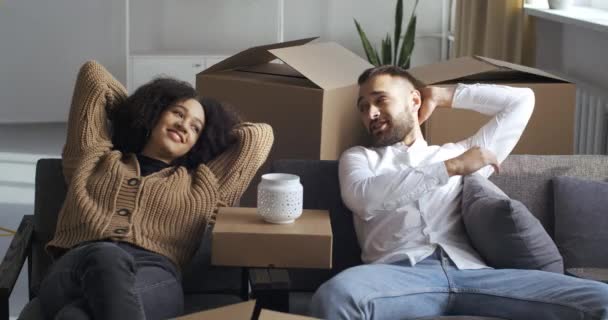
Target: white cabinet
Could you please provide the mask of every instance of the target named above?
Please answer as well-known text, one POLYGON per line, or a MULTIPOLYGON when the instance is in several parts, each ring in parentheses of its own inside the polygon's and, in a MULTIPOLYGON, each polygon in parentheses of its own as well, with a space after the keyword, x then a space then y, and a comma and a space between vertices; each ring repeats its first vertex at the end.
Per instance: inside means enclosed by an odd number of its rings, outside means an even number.
POLYGON ((132 55, 130 63, 131 68, 130 72, 129 91, 132 92, 142 85, 155 78, 165 76, 173 77, 191 83, 194 88, 196 80, 196 74, 225 58, 224 56, 196 56, 176 55, 172 56, 158 55, 132 55))

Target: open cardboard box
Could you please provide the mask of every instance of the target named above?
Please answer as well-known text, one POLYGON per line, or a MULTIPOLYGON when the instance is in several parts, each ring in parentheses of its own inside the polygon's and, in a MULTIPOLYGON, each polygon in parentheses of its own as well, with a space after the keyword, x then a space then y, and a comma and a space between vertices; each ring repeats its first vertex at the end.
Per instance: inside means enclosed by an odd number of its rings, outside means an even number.
MULTIPOLYGON (((244 302, 199 312, 177 318, 175 320, 257 320, 253 318, 256 300, 251 300, 244 302)), ((311 320, 317 318, 313 318, 299 315, 284 313, 265 309, 261 309, 258 320, 311 320)))
MULTIPOLYGON (((443 85, 450 85, 458 83, 488 83, 531 88, 535 94, 535 108, 529 123, 512 153, 517 154, 572 154, 574 149, 574 121, 576 85, 555 76, 540 70, 479 56, 458 58, 433 64, 413 68, 408 70, 413 76, 423 84, 428 85, 438 84, 443 85)), ((439 145, 450 142, 456 142, 471 136, 491 118, 473 111, 457 109, 436 109, 431 117, 424 125, 423 133, 429 144, 439 145)))
POLYGON ((243 302, 199 312, 191 314, 176 318, 176 320, 223 320, 227 319, 238 320, 251 320, 255 307, 256 300, 252 300, 243 302))
MULTIPOLYGON (((246 121, 267 123, 273 126, 275 141, 266 165, 260 170, 260 174, 268 171, 268 165, 275 159, 295 158, 332 160, 337 159, 344 150, 355 145, 364 143, 366 135, 356 110, 356 102, 358 89, 357 78, 366 69, 373 66, 365 60, 336 43, 308 43, 316 38, 298 40, 250 48, 226 59, 199 73, 196 78, 196 90, 200 95, 212 97, 233 106, 246 121), (272 63, 273 59, 281 63, 272 63)), ((255 206, 255 187, 261 175, 257 175, 241 200, 241 205, 255 206)))

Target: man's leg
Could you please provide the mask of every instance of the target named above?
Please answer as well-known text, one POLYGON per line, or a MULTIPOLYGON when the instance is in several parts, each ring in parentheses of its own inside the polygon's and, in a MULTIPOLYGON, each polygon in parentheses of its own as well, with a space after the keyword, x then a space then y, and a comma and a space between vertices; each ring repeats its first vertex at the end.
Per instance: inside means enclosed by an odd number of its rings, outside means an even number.
POLYGON ((321 286, 313 297, 311 305, 311 312, 313 316, 325 319, 410 319, 442 315, 446 312, 449 300, 448 282, 440 262, 433 256, 412 267, 407 262, 403 265, 391 264, 365 265, 355 267, 345 270, 321 286))
POLYGON ((458 314, 492 316, 515 320, 520 319, 580 319, 590 320, 608 319, 608 285, 595 281, 579 279, 559 274, 532 270, 495 269, 467 270, 457 270, 453 267, 447 272, 455 295, 449 313, 458 314))

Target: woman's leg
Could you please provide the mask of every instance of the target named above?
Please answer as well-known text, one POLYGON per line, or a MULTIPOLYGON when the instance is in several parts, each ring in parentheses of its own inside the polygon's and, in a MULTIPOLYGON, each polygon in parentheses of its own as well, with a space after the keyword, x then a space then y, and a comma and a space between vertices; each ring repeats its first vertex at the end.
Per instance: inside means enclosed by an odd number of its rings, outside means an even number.
POLYGON ((80 246, 69 251, 54 264, 51 271, 41 285, 40 294, 42 309, 46 316, 52 318, 64 307, 70 305, 85 296, 87 304, 95 319, 145 319, 142 305, 138 295, 134 290, 136 278, 135 262, 132 256, 113 242, 92 242, 80 246))
POLYGON ((85 298, 80 298, 82 299, 76 300, 68 304, 61 308, 57 314, 55 315, 54 320, 88 320, 93 319, 92 314, 85 298))
POLYGON ((147 319, 164 319, 177 317, 183 314, 184 304, 183 292, 181 284, 181 277, 176 266, 167 258, 163 256, 129 244, 123 243, 118 245, 132 255, 137 269, 135 284, 135 292, 139 295, 147 319))

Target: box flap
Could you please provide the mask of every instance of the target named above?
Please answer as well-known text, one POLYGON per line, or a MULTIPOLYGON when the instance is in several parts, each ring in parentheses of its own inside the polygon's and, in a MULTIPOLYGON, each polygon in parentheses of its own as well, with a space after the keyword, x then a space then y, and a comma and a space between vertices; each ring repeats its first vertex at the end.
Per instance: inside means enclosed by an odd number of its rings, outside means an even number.
POLYGON ((370 63, 338 44, 333 42, 309 44, 296 47, 286 47, 268 50, 275 56, 305 76, 310 80, 323 89, 331 89, 343 87, 351 85, 355 83, 359 75, 366 69, 372 67, 370 63))
POLYGON ((498 68, 493 65, 472 57, 468 56, 453 59, 432 64, 425 65, 408 69, 409 73, 424 84, 429 85, 457 79, 472 75, 496 70, 498 68))
POLYGON ((567 81, 544 71, 503 61, 493 59, 479 56, 467 56, 427 65, 412 68, 407 71, 417 79, 426 85, 460 81, 467 82, 520 82, 524 81, 537 82, 567 82, 567 81))
POLYGON ((272 49, 299 46, 300 46, 318 38, 319 37, 309 38, 266 45, 249 48, 220 62, 201 72, 200 74, 206 74, 222 70, 227 70, 239 67, 249 66, 267 63, 277 58, 268 51, 272 49))
POLYGON ((266 63, 266 64, 244 67, 240 67, 234 70, 237 71, 255 73, 273 75, 288 77, 305 78, 305 76, 298 72, 298 71, 287 65, 282 63, 266 63))
POLYGON ((250 320, 255 309, 256 300, 250 300, 246 302, 238 303, 216 308, 191 314, 176 318, 174 320, 222 320, 226 319, 239 320, 250 320))
POLYGON ((266 309, 261 309, 261 311, 258 320, 314 320, 319 318, 316 318, 295 314, 292 314, 280 312, 275 311, 266 309))
POLYGON ((517 71, 520 71, 525 73, 532 74, 542 77, 558 80, 565 82, 569 82, 569 81, 544 71, 538 69, 516 64, 494 59, 489 58, 480 56, 475 57, 481 60, 485 61, 496 66, 506 68, 517 71))

